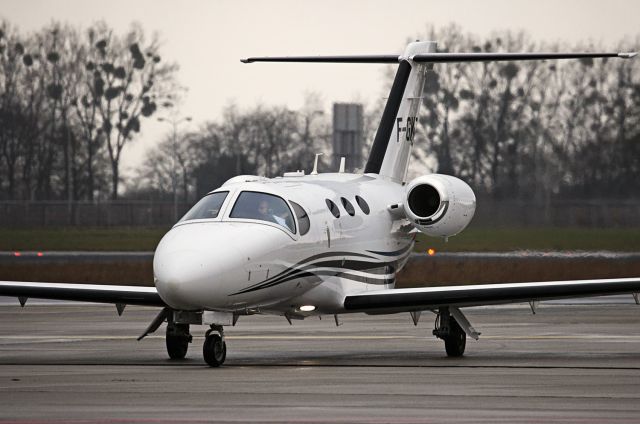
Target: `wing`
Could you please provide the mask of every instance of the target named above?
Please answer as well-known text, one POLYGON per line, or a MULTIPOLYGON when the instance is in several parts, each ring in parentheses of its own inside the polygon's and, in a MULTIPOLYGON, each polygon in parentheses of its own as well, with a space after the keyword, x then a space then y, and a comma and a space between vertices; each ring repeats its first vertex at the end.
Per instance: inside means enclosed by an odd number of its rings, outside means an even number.
POLYGON ((629 293, 635 294, 640 293, 640 278, 624 278, 618 279, 583 280, 546 282, 537 282, 510 284, 497 284, 419 288, 409 289, 396 289, 373 291, 347 296, 344 302, 345 310, 352 312, 364 312, 378 314, 435 309, 443 306, 460 307, 476 306, 568 298, 600 296, 629 293))
POLYGON ((167 306, 162 300, 154 287, 125 286, 90 284, 73 284, 33 282, 0 281, 0 295, 19 297, 22 305, 28 298, 34 298, 79 301, 103 303, 111 303, 123 305, 167 306))

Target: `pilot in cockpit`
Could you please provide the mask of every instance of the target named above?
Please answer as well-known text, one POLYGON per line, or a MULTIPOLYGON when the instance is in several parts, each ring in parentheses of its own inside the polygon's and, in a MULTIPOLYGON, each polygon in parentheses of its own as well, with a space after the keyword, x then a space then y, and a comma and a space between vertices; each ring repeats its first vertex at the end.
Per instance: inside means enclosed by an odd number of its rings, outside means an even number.
POLYGON ((259 202, 257 211, 258 215, 257 219, 273 222, 286 227, 287 225, 285 220, 279 216, 275 214, 270 210, 269 203, 267 200, 264 199, 259 202))

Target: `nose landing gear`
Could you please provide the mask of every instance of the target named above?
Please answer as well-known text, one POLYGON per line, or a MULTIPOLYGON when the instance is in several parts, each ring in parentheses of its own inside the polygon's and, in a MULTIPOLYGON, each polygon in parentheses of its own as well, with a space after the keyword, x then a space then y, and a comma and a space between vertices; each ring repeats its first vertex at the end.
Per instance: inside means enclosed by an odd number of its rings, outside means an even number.
POLYGON ((226 358, 226 343, 224 339, 224 335, 223 326, 212 324, 210 329, 205 334, 205 341, 203 347, 203 356, 208 365, 212 367, 218 367, 223 364, 226 358))

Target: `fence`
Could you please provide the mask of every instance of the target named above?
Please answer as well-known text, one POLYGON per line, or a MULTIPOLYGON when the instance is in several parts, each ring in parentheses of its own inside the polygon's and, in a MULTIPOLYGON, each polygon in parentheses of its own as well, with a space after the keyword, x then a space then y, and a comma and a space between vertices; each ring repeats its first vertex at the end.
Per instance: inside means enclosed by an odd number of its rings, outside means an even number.
POLYGON ((58 202, 54 201, 20 202, 0 202, 0 226, 7 227, 77 226, 94 227, 125 226, 169 226, 176 222, 175 216, 181 217, 191 205, 179 203, 175 214, 173 202, 139 201, 80 202, 58 202))
MULTIPOLYGON (((82 226, 89 227, 129 226, 170 226, 190 208, 190 204, 179 203, 175 215, 173 202, 144 201, 77 202, 18 202, 6 201, 0 203, 0 227, 82 226)), ((564 227, 611 228, 640 227, 640 200, 570 200, 554 201, 548 204, 538 204, 531 202, 507 200, 501 201, 478 199, 476 212, 473 222, 473 226, 498 227, 564 227)))

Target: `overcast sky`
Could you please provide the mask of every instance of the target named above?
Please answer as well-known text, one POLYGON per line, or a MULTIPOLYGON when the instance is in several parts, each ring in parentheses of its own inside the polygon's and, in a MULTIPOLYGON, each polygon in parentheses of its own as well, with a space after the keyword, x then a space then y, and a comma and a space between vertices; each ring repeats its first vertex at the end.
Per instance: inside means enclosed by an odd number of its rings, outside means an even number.
MULTIPOLYGON (((532 0, 452 1, 330 0, 314 1, 292 0, 273 1, 213 0, 170 1, 166 0, 0 0, 0 15, 24 31, 35 31, 54 20, 84 27, 98 20, 104 20, 122 34, 133 21, 140 22, 148 33, 158 32, 163 42, 161 52, 164 58, 180 65, 178 80, 189 90, 181 113, 193 117, 192 128, 209 119, 220 119, 222 109, 231 102, 245 108, 259 103, 285 105, 295 109, 301 106, 306 92, 320 92, 327 111, 333 101, 361 101, 369 103, 384 95, 384 65, 272 64, 241 64, 239 59, 246 56, 263 55, 401 53, 408 38, 422 38, 427 25, 443 26, 453 22, 461 26, 462 30, 484 36, 497 29, 527 30, 534 40, 578 42, 591 40, 611 46, 626 36, 635 37, 639 32, 640 0, 532 0)), ((140 162, 145 149, 151 148, 168 128, 155 121, 143 124, 143 135, 125 151, 124 164, 128 169, 140 162)), ((639 46, 628 46, 628 50, 637 50, 639 46)))

